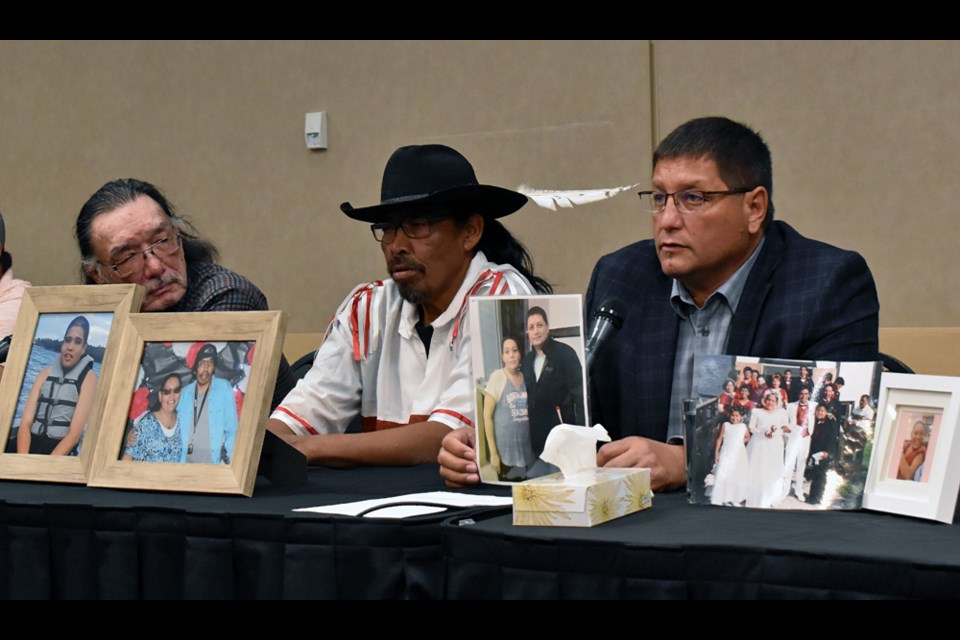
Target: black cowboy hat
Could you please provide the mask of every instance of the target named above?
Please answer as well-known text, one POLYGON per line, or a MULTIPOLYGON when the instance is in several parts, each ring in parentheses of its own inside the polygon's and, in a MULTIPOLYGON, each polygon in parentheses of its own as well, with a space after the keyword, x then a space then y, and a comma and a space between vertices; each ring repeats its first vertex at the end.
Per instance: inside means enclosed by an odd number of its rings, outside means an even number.
POLYGON ((380 204, 356 209, 346 201, 340 205, 341 210, 352 219, 373 223, 386 221, 390 215, 412 206, 441 205, 469 205, 470 210, 489 218, 498 218, 514 212, 522 207, 527 201, 527 197, 514 191, 490 185, 479 184, 473 168, 464 156, 452 148, 442 145, 415 145, 400 148, 393 153, 387 163, 383 175, 380 204))

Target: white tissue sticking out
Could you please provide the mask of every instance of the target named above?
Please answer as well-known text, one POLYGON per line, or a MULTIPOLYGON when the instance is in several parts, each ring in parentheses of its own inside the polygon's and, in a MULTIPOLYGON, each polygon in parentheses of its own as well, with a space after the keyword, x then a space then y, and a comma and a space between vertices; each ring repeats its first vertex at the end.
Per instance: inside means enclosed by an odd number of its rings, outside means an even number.
POLYGON ((603 426, 599 424, 589 427, 575 425, 561 424, 553 428, 547 436, 541 459, 560 468, 565 478, 584 472, 593 472, 596 468, 596 445, 597 441, 608 442, 612 439, 603 426))

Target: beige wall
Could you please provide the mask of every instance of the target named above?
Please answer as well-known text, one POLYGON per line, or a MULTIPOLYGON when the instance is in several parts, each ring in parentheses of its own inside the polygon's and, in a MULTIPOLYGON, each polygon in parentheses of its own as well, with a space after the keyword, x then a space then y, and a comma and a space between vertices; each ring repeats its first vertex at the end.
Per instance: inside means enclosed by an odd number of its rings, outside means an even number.
MULTIPOLYGON (((42 285, 76 282, 72 223, 85 197, 110 178, 136 176, 155 182, 222 250, 224 263, 256 281, 275 307, 289 311, 291 332, 321 331, 339 301, 355 283, 383 275, 382 258, 366 227, 340 214, 341 201, 364 205, 377 202, 384 161, 397 146, 438 141, 458 148, 474 163, 481 181, 512 187, 521 183, 558 188, 610 186, 647 181, 652 140, 690 117, 722 113, 760 129, 773 150, 777 214, 806 234, 863 252, 873 268, 880 289, 883 325, 960 325, 960 297, 950 295, 956 287, 954 216, 960 189, 952 174, 960 130, 959 43, 641 42, 0 42, 0 209, 4 212, 17 275, 42 285), (303 113, 317 110, 329 112, 329 150, 311 153, 303 145, 303 113)), ((650 223, 631 194, 603 204, 553 214, 529 205, 505 222, 533 251, 540 271, 564 293, 583 292, 596 258, 632 240, 650 236, 650 223)))
MULTIPOLYGON (((252 278, 267 294, 272 306, 290 312, 290 331, 322 331, 336 306, 355 283, 384 275, 380 251, 366 225, 347 219, 337 208, 343 200, 361 206, 378 202, 382 168, 391 151, 405 144, 436 142, 454 145, 473 162, 481 181, 512 187, 524 182, 543 187, 628 184, 649 173, 649 44, 644 42, 511 43, 417 42, 129 42, 35 43, 0 43, 0 209, 4 212, 17 275, 42 285, 74 282, 77 253, 70 233, 80 205, 100 184, 117 177, 135 176, 156 183, 222 250, 224 264, 252 278), (305 112, 328 111, 329 150, 310 153, 302 142, 305 112)), ((614 250, 644 222, 631 198, 574 212, 550 213, 531 206, 505 221, 537 257, 538 270, 558 285, 558 292, 582 292, 599 252, 614 250)))
POLYGON ((956 263, 960 185, 955 175, 960 147, 960 42, 792 42, 657 42, 654 48, 658 127, 662 135, 689 118, 720 113, 746 122, 761 132, 771 147, 774 161, 774 186, 777 215, 806 235, 861 252, 870 264, 879 288, 882 326, 936 326, 960 324, 960 271, 956 263))

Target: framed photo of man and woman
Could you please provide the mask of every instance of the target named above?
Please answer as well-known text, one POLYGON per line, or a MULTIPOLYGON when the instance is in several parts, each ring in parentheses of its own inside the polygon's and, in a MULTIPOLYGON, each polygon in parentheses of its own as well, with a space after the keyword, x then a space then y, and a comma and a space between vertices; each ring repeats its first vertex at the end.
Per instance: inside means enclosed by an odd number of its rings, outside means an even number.
POLYGON ((539 458, 549 431, 559 423, 588 426, 583 345, 582 301, 580 295, 520 296, 470 299, 469 318, 473 330, 472 365, 477 425, 477 462, 482 482, 508 484, 556 472, 557 468, 539 458))
POLYGON ((881 374, 880 362, 799 361, 726 355, 696 357, 694 369, 694 397, 684 400, 684 424, 688 469, 688 496, 691 503, 783 509, 858 509, 862 502, 874 436, 875 417, 881 374))
POLYGON ((135 285, 106 285, 98 287, 79 286, 31 287, 26 290, 17 321, 9 355, 0 384, 0 442, 4 443, 0 457, 0 478, 8 479, 83 483, 87 481, 108 392, 114 379, 119 357, 120 328, 128 314, 139 310, 144 294, 143 288, 135 285))
POLYGON ((281 353, 285 315, 280 311, 177 314, 176 322, 170 322, 170 314, 130 314, 119 349, 130 356, 121 361, 104 415, 104 424, 89 480, 91 486, 242 494, 251 496, 264 435, 264 429, 281 353))

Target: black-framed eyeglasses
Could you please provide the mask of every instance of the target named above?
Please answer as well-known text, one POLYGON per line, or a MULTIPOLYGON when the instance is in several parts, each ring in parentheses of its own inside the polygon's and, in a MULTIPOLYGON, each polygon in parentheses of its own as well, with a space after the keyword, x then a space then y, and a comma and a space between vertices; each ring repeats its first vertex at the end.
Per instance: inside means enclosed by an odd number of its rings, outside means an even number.
POLYGON ((151 253, 158 258, 168 257, 176 254, 180 249, 182 245, 180 233, 175 233, 171 236, 166 236, 154 242, 144 250, 131 252, 127 257, 113 264, 98 263, 110 267, 121 278, 127 278, 143 271, 146 261, 146 255, 151 253))
POLYGON ((642 191, 638 194, 648 211, 655 214, 662 213, 666 208, 668 200, 672 196, 677 210, 685 214, 695 213, 699 211, 713 198, 747 193, 753 190, 753 187, 733 190, 719 191, 685 190, 673 193, 667 193, 655 191, 642 191))
POLYGON ((161 388, 160 391, 162 395, 166 396, 174 394, 180 394, 182 387, 177 387, 175 388, 161 388))
POLYGON ((378 242, 389 244, 394 241, 396 234, 398 228, 402 229, 407 238, 412 239, 422 239, 428 237, 432 232, 432 224, 444 220, 450 219, 450 216, 438 216, 429 218, 412 218, 406 219, 401 222, 386 222, 371 224, 371 230, 374 237, 378 242))

